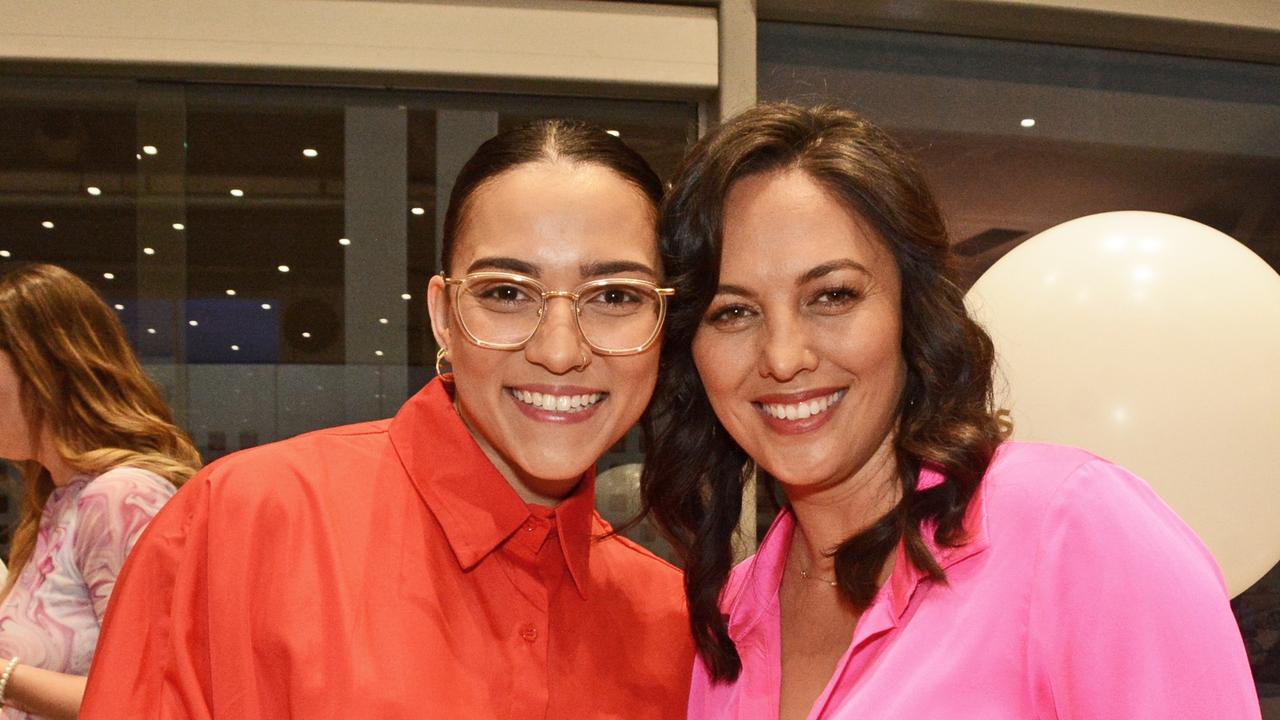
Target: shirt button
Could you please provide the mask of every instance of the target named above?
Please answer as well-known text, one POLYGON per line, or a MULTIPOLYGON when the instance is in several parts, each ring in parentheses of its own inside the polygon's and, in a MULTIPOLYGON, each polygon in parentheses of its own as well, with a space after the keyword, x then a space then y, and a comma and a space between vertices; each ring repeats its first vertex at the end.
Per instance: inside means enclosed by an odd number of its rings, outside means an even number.
POLYGON ((531 624, 526 624, 521 630, 521 637, 528 642, 532 642, 536 641, 538 634, 537 628, 531 624))

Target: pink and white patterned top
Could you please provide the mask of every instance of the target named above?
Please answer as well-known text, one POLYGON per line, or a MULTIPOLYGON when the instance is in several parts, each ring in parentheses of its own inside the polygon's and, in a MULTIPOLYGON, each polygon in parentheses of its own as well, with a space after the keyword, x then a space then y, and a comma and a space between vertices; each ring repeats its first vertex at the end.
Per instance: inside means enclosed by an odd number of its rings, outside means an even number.
MULTIPOLYGON (((51 493, 40 520, 36 548, 9 595, 0 604, 0 658, 20 657, 23 664, 75 675, 88 675, 106 605, 127 554, 154 515, 176 491, 172 483, 149 471, 119 466, 97 476, 77 476, 51 493)), ((0 710, 3 720, 17 720, 32 717, 11 707, 0 710)))

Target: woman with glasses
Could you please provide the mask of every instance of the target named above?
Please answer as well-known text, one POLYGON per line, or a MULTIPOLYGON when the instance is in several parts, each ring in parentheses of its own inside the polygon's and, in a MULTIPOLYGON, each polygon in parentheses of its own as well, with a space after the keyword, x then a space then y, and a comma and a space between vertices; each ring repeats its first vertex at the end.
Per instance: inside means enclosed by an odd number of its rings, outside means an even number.
POLYGON ((59 266, 37 264, 17 268, 0 278, 0 457, 16 464, 22 478, 22 508, 9 550, 9 573, 0 595, 0 718, 76 718, 104 616, 124 560, 150 520, 200 465, 198 453, 185 434, 172 423, 169 409, 137 360, 115 314, 86 282, 59 266))
POLYGON ((452 366, 404 405, 394 419, 316 432, 225 458, 194 479, 140 544, 124 576, 89 683, 84 718, 533 718, 673 718, 684 716, 692 655, 679 572, 618 535, 594 512, 593 464, 640 419, 654 388, 667 295, 654 229, 662 185, 643 159, 605 131, 576 122, 544 121, 505 132, 483 144, 457 177, 444 223, 442 272, 426 288, 433 331, 441 349, 437 367, 452 366))

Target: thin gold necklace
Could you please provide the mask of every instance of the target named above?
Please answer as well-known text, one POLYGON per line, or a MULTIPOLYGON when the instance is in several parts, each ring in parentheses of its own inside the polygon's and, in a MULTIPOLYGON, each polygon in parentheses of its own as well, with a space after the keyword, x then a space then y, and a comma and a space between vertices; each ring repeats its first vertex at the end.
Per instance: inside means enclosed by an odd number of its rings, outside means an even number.
POLYGON ((837 587, 838 584, 836 580, 821 577, 809 574, 806 569, 800 567, 799 572, 803 579, 822 582, 832 587, 837 587))

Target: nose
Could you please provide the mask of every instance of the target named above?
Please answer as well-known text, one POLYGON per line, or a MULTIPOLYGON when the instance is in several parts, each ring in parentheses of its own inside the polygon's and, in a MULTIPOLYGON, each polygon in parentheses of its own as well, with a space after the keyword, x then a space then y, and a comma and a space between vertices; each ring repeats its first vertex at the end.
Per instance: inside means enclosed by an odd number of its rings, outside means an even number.
POLYGON ((814 348, 814 329, 806 327, 797 317, 775 317, 766 322, 763 335, 758 367, 758 371, 761 377, 770 378, 782 382, 790 381, 803 372, 816 370, 818 363, 818 356, 814 348))
POLYGON ((584 369, 591 361, 591 349, 582 336, 577 326, 573 299, 566 297, 551 297, 547 299, 541 324, 524 349, 526 360, 540 366, 557 375, 562 375, 574 370, 584 369))

